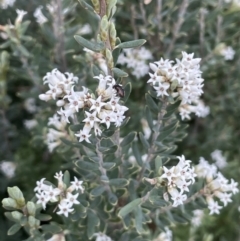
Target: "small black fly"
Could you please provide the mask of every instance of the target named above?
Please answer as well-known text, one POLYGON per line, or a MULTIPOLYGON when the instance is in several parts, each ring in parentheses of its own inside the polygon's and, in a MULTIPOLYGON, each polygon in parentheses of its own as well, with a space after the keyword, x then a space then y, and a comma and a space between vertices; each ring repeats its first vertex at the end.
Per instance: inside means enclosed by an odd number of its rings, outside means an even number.
POLYGON ((125 92, 121 85, 117 84, 113 85, 114 90, 115 88, 116 94, 117 96, 121 98, 123 98, 125 96, 125 92))

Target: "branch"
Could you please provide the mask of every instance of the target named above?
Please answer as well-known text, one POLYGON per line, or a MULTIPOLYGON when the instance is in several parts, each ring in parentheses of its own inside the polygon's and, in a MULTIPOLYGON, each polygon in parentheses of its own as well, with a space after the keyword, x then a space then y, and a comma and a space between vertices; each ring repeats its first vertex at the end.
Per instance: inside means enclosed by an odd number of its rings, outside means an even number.
POLYGON ((166 56, 168 56, 169 57, 174 47, 176 41, 178 37, 180 29, 184 21, 184 17, 186 13, 187 8, 189 3, 189 0, 183 0, 183 1, 180 7, 178 15, 178 18, 174 25, 172 35, 172 40, 166 52, 166 56))

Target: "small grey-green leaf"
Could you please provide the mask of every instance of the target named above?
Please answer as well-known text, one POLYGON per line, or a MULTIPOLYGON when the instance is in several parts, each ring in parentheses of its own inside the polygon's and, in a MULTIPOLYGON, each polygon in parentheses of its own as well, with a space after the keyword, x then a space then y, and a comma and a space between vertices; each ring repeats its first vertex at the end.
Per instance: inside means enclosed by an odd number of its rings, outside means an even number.
POLYGON ((130 182, 126 179, 122 178, 117 178, 115 179, 111 179, 109 182, 110 185, 117 187, 124 187, 128 185, 129 183, 130 182))
POLYGON ((13 235, 20 230, 21 226, 21 225, 17 223, 18 224, 14 224, 8 231, 7 234, 9 235, 13 235))
POLYGON ((89 4, 82 0, 78 0, 80 4, 84 9, 94 12, 94 11, 93 7, 89 5, 89 4))
POLYGON ((145 94, 146 102, 148 106, 153 112, 154 113, 158 113, 159 111, 157 104, 155 102, 150 95, 150 94, 147 93, 145 94))
POLYGON ((139 39, 137 40, 129 41, 121 43, 114 48, 134 48, 142 46, 146 41, 145 39, 139 39))
POLYGON ((49 224, 41 225, 41 229, 46 232, 53 233, 53 234, 58 233, 62 231, 62 228, 56 224, 54 223, 49 224))
POLYGON ((148 150, 150 146, 148 142, 141 132, 140 131, 139 136, 140 140, 144 148, 148 150))
POLYGON ((50 215, 46 214, 44 214, 40 213, 36 215, 36 218, 40 220, 41 221, 48 221, 52 219, 52 217, 50 215))
POLYGON ((126 216, 129 213, 133 211, 136 207, 137 206, 141 204, 142 202, 141 198, 138 198, 134 200, 129 203, 122 208, 120 210, 118 214, 118 216, 122 218, 126 216))
POLYGON ((160 176, 161 175, 162 165, 162 161, 161 157, 157 156, 155 159, 155 172, 157 176, 160 176))
POLYGON ((120 78, 127 77, 128 77, 128 73, 127 73, 122 70, 118 68, 113 68, 112 70, 115 76, 120 78))
POLYGON ((123 100, 124 103, 127 101, 131 93, 132 87, 132 86, 131 82, 128 82, 124 88, 125 94, 123 100))
POLYGON ((105 47, 103 43, 93 43, 89 41, 81 36, 77 35, 74 36, 74 37, 79 44, 86 48, 91 50, 95 52, 99 52, 105 48, 103 47, 105 47))
POLYGON ((69 186, 70 182, 70 175, 68 171, 66 170, 64 173, 63 182, 67 185, 65 186, 69 186))
POLYGON ((104 164, 103 162, 103 166, 106 170, 110 170, 116 166, 116 163, 112 162, 105 162, 104 164))
POLYGON ((132 132, 130 133, 125 137, 124 138, 120 145, 121 145, 121 147, 131 144, 131 142, 133 142, 135 138, 136 134, 136 132, 132 132))
POLYGON ((103 186, 99 186, 97 187, 96 187, 93 189, 92 190, 90 193, 91 195, 95 197, 99 196, 105 191, 105 187, 103 186))

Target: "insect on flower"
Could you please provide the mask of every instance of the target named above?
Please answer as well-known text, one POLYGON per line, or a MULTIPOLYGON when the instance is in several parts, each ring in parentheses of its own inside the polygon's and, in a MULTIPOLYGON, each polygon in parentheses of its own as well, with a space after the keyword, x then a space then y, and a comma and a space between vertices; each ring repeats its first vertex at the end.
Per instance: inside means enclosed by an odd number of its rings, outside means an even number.
POLYGON ((116 95, 121 98, 123 98, 125 96, 125 92, 121 85, 117 84, 116 84, 114 85, 113 86, 113 87, 116 91, 116 95))

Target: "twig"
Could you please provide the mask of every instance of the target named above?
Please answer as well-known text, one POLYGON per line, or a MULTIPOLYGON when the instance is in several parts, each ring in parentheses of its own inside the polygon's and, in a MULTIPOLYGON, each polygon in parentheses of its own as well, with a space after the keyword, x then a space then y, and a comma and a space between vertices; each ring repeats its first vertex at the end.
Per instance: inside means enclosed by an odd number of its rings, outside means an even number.
POLYGON ((205 32, 205 18, 206 10, 203 8, 201 8, 200 11, 200 17, 199 21, 200 29, 200 37, 199 35, 200 40, 199 38, 200 44, 200 55, 203 56, 204 56, 204 46, 205 38, 204 40, 205 32))
POLYGON ((160 32, 162 28, 162 0, 157 0, 156 15, 158 25, 158 29, 159 31, 160 32))
POLYGON ((62 11, 62 0, 56 0, 56 9, 53 23, 53 27, 55 38, 57 39, 57 43, 55 49, 55 56, 56 60, 60 62, 61 70, 63 72, 65 72, 67 68, 66 57, 65 59, 64 42, 64 19, 62 11))
POLYGON ((130 18, 131 22, 131 26, 133 30, 134 36, 135 41, 137 38, 138 40, 138 34, 137 27, 135 23, 136 13, 135 6, 133 3, 130 8, 131 12, 131 20, 130 18))
POLYGON ((187 8, 189 3, 189 0, 183 0, 183 1, 180 7, 178 14, 178 18, 174 25, 172 35, 172 41, 171 41, 169 46, 166 52, 166 56, 169 57, 174 47, 176 41, 178 37, 180 29, 184 21, 184 17, 186 13, 187 8))
MULTIPOLYGON (((161 111, 158 113, 158 117, 156 129, 152 137, 151 146, 148 151, 147 156, 147 158, 146 163, 150 163, 155 155, 153 154, 155 150, 156 146, 155 143, 160 133, 160 130, 162 123, 163 116, 165 115, 165 111, 168 104, 167 98, 163 100, 163 105, 161 111)), ((140 183, 146 169, 146 165, 147 164, 143 165, 143 166, 137 179, 139 182, 140 183)), ((138 184, 137 187, 139 186, 138 184)))
MULTIPOLYGON (((216 44, 218 44, 220 42, 222 34, 222 26, 223 18, 222 16, 218 14, 217 19, 217 23, 216 30, 217 28, 216 33, 217 31, 216 38, 216 44)), ((222 7, 222 0, 218 0, 218 9, 220 10, 222 7)))

